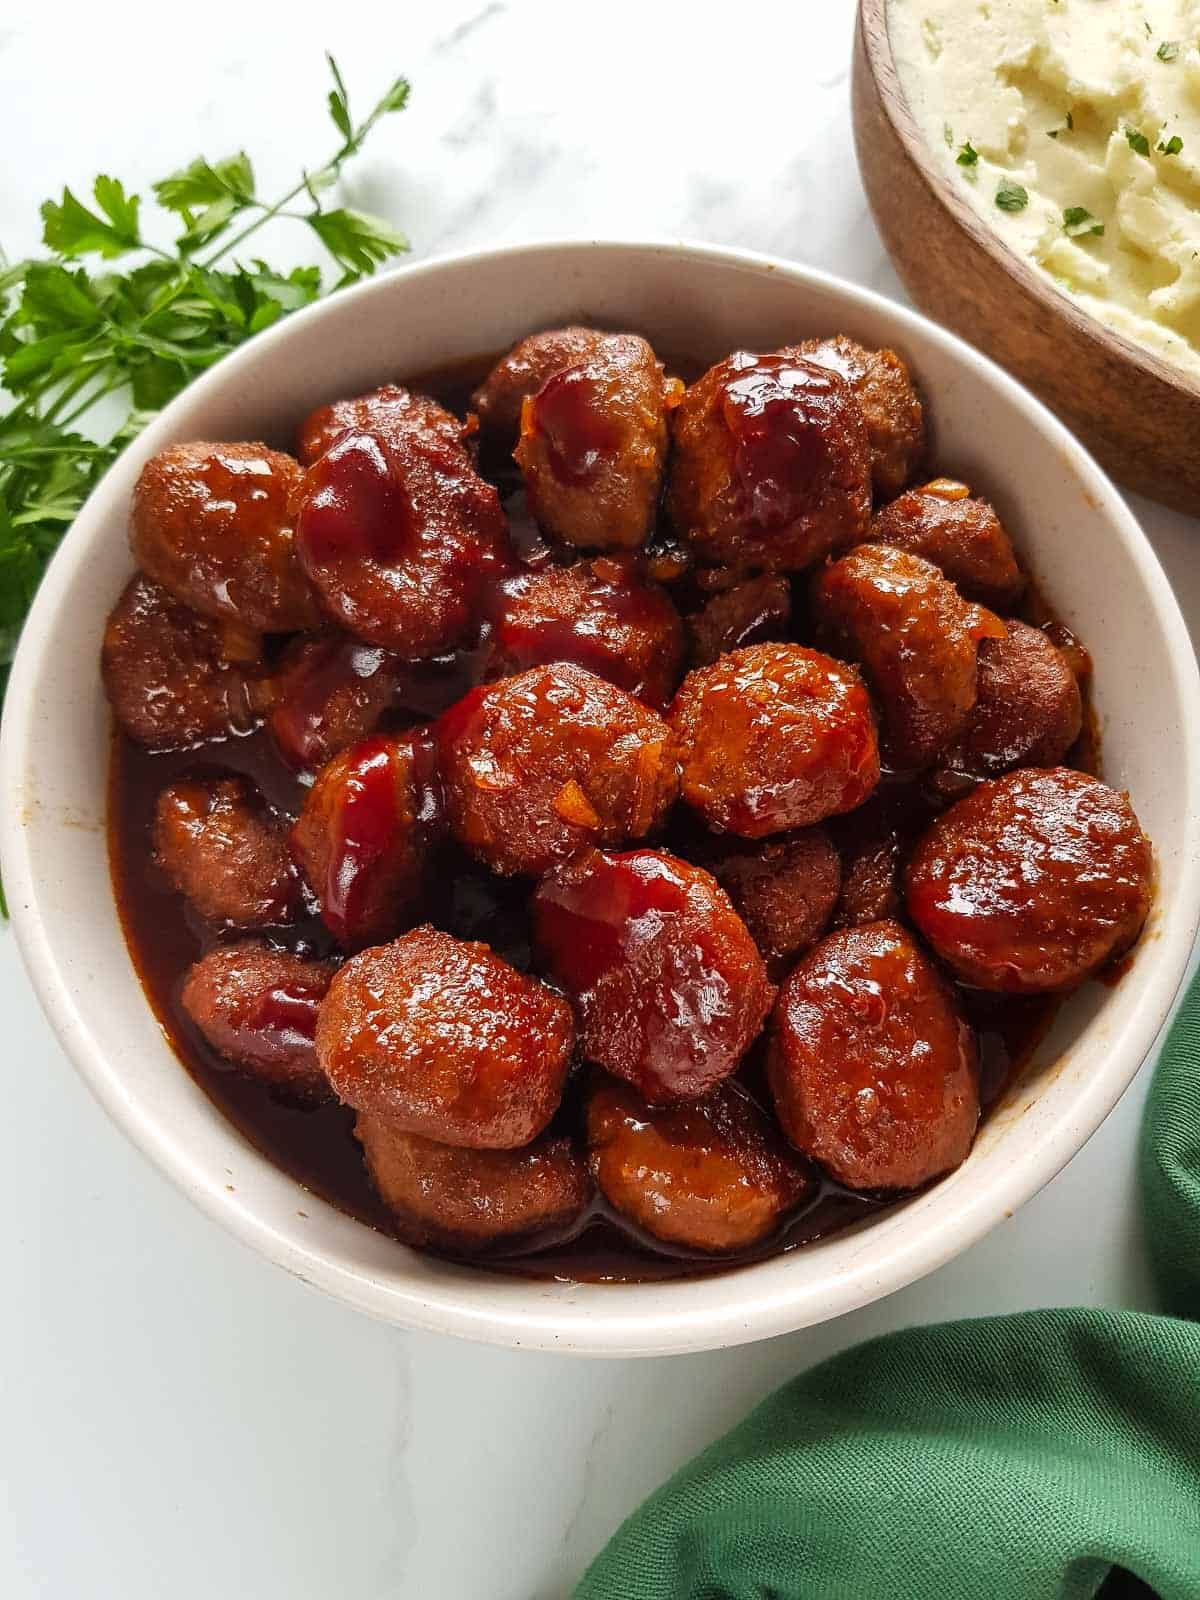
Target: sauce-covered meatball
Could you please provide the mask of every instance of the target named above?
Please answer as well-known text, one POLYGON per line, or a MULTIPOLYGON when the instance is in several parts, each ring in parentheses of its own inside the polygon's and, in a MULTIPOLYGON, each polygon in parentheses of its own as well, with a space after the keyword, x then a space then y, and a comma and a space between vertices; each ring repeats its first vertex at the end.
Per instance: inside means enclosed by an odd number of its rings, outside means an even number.
POLYGON ((873 485, 877 498, 886 499, 898 494, 912 477, 926 451, 923 411, 905 362, 892 349, 868 350, 842 334, 831 338, 805 340, 798 349, 809 360, 838 373, 850 384, 863 412, 868 431, 873 485))
POLYGON ((1091 776, 1069 769, 1024 769, 984 783, 937 819, 914 851, 905 877, 908 914, 935 950, 963 981, 981 988, 1018 994, 1072 988, 1137 939, 1152 899, 1152 851, 1127 798, 1091 776))
POLYGON ((1003 612, 1010 609, 1026 585, 1010 539, 989 502, 971 497, 969 487, 957 481, 939 478, 899 496, 881 509, 871 523, 870 542, 898 547, 936 564, 965 597, 1003 612))
POLYGON ((252 783, 242 777, 184 779, 162 790, 156 804, 153 833, 155 859, 174 887, 188 898, 204 918, 243 929, 288 923, 299 906, 299 886, 289 855, 284 830, 252 783))
POLYGON ((899 871, 907 854, 930 820, 930 806, 924 795, 912 784, 882 786, 862 808, 832 821, 831 830, 841 858, 842 872, 840 893, 831 919, 832 927, 839 928, 899 917, 904 901, 899 871))
POLYGON ((218 621, 230 621, 254 632, 288 632, 316 626, 318 614, 312 590, 297 561, 290 501, 303 475, 296 460, 258 443, 196 443, 173 445, 150 459, 143 468, 133 494, 130 541, 135 559, 146 574, 194 611, 218 621))
POLYGON ((321 1011, 317 1034, 318 1059, 339 1098, 360 1112, 380 1115, 400 1131, 463 1147, 511 1149, 527 1144, 546 1127, 559 1103, 574 1043, 574 1028, 569 1004, 545 985, 510 966, 483 943, 460 941, 425 924, 387 945, 371 948, 349 959, 336 976, 321 1011))
POLYGON ((262 665, 257 638, 231 638, 224 630, 176 601, 156 583, 139 575, 132 579, 107 621, 102 648, 102 672, 105 688, 117 720, 128 737, 152 750, 183 748, 204 739, 216 739, 250 730, 256 723, 264 687, 259 677, 262 665))
POLYGON ((465 443, 471 431, 467 425, 429 396, 390 384, 362 396, 339 400, 319 408, 306 418, 298 432, 297 451, 300 461, 309 467, 347 433, 366 432, 390 438, 409 430, 441 438, 449 447, 465 443))
POLYGON ((613 855, 592 851, 541 882, 532 899, 535 942, 552 975, 576 1002, 582 1053, 591 1061, 635 1085, 651 1102, 661 1103, 703 1095, 734 1070, 761 1028, 773 995, 762 958, 724 891, 709 873, 662 851, 640 850, 613 855))
POLYGON ((500 1245, 509 1248, 527 1242, 542 1244, 572 1228, 591 1198, 592 1184, 585 1164, 567 1137, 545 1135, 519 1149, 468 1149, 401 1132, 380 1115, 361 1113, 355 1128, 375 1189, 401 1225, 401 1232, 409 1242, 469 1253, 500 1245))
POLYGON ((1067 658, 1040 629, 1010 619, 1004 639, 985 639, 979 645, 977 698, 964 729, 943 760, 952 771, 993 777, 1018 766, 1057 766, 1079 736, 1082 723, 1082 702, 1078 683, 1067 658))
POLYGON ((693 667, 710 665, 726 653, 752 644, 785 639, 791 621, 792 603, 790 584, 786 578, 763 575, 714 594, 698 612, 688 617, 687 624, 690 642, 690 660, 693 667))
POLYGON ((675 447, 666 504, 674 526, 705 563, 778 572, 798 571, 865 536, 870 513, 870 458, 866 424, 850 385, 840 376, 803 358, 796 350, 783 350, 762 356, 739 352, 714 366, 686 391, 671 420, 675 447))
POLYGON ((815 1187, 813 1177, 787 1148, 764 1116, 736 1084, 723 1085, 705 1099, 667 1107, 652 1107, 629 1086, 598 1077, 587 1104, 587 1131, 590 1163, 598 1185, 609 1204, 648 1233, 669 1243, 710 1254, 748 1249, 766 1239, 815 1187))
POLYGON ((329 1086, 317 1062, 314 1041, 319 1010, 336 968, 335 962, 310 960, 289 952, 276 950, 256 940, 217 946, 191 968, 182 993, 182 1007, 209 1044, 226 1059, 290 1097, 308 1101, 329 1099, 329 1086))
POLYGON ((595 349, 579 363, 551 375, 523 404, 519 439, 514 455, 523 475, 530 508, 541 527, 556 538, 585 549, 634 548, 644 543, 655 521, 668 442, 667 408, 675 393, 650 345, 635 335, 604 335, 595 349))
POLYGON ((565 567, 554 565, 507 580, 500 586, 494 610, 488 670, 489 678, 508 676, 534 666, 562 660, 576 663, 658 709, 666 704, 677 686, 682 669, 683 629, 677 610, 664 588, 645 579, 631 558, 606 556, 565 567))
POLYGON ((538 392, 548 379, 595 356, 610 336, 580 325, 534 333, 521 341, 492 368, 484 382, 473 395, 470 403, 484 433, 498 444, 511 449, 517 439, 524 401, 538 392))
POLYGON ((914 771, 932 764, 964 727, 977 694, 977 653, 980 639, 1004 636, 1004 625, 992 615, 965 601, 937 567, 920 557, 883 545, 863 545, 822 570, 812 582, 812 603, 815 619, 832 648, 861 663, 882 712, 885 753, 895 768, 914 771))
POLYGON ((322 918, 340 943, 351 948, 392 935, 409 919, 424 887, 431 849, 442 828, 442 809, 435 746, 426 729, 394 736, 376 735, 342 752, 319 773, 291 834, 291 848, 320 905, 322 918))
POLYGON ((407 664, 394 654, 342 634, 330 633, 297 639, 287 649, 272 679, 272 708, 268 724, 280 752, 289 765, 301 771, 316 771, 341 751, 371 734, 395 701, 407 664))
POLYGON ((443 715, 437 726, 449 825, 459 842, 497 873, 540 875, 587 844, 616 845, 646 836, 663 818, 677 795, 678 769, 668 725, 653 711, 623 691, 575 665, 556 662, 474 690, 443 715))
POLYGON ((912 1189, 958 1165, 968 1153, 980 1114, 975 1040, 935 967, 898 923, 885 921, 830 934, 800 961, 780 991, 772 1023, 768 1075, 780 1122, 792 1145, 816 1161, 839 1182, 855 1191, 912 1189))
POLYGON ((760 644, 739 650, 687 675, 669 713, 682 765, 681 796, 712 827, 751 838, 805 826, 859 805, 877 785, 880 767, 874 720, 868 695, 856 670, 814 650, 795 644, 760 644))
POLYGON ((729 896, 774 974, 814 943, 826 927, 839 894, 841 875, 840 856, 825 828, 816 826, 749 848, 734 848, 710 861, 710 869, 729 896))
POLYGON ((432 657, 456 646, 473 626, 485 584, 511 561, 506 525, 496 489, 478 475, 467 451, 441 423, 344 432, 307 470, 297 495, 296 540, 299 557, 325 611, 348 632, 406 658, 432 657))

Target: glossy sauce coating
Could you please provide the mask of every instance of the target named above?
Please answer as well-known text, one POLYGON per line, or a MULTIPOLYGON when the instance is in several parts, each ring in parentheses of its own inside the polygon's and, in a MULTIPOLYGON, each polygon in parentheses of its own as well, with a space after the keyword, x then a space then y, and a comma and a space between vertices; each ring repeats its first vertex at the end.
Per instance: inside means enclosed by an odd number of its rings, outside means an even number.
POLYGON ((762 644, 743 648, 687 675, 669 713, 682 764, 681 795, 711 827, 753 838, 805 826, 861 804, 879 782, 879 756, 871 703, 855 668, 797 644, 762 644))
POLYGON ((156 808, 153 839, 155 861, 173 885, 208 920, 240 929, 284 924, 292 920, 300 902, 300 887, 290 860, 284 830, 255 789, 241 777, 201 778, 169 784, 160 794, 156 808))
POLYGON ((333 962, 310 959, 254 941, 217 945, 190 969, 182 991, 181 1006, 213 1048, 233 1064, 282 1093, 307 1101, 328 1099, 330 1089, 317 1061, 314 1044, 318 1012, 336 967, 333 962))
POLYGON ((1148 913, 1152 892, 1153 853, 1126 796, 1090 776, 1067 768, 1024 769, 982 784, 935 821, 910 858, 905 878, 908 914, 936 952, 967 984, 1019 994, 1055 990, 1074 985, 1134 942, 1148 913))
POLYGON ((662 821, 677 794, 678 774, 669 728, 657 714, 621 690, 577 666, 557 662, 473 690, 440 719, 437 728, 449 826, 457 839, 487 866, 499 873, 539 876, 587 844, 616 845, 645 836, 662 821))
POLYGON ((490 370, 486 378, 470 398, 471 408, 478 416, 481 429, 501 447, 510 450, 517 440, 524 401, 538 392, 546 381, 556 374, 585 362, 603 348, 606 335, 596 329, 579 326, 536 332, 520 342, 490 370))
POLYGON ((978 653, 977 698, 963 731, 943 759, 951 769, 980 776, 995 776, 1018 766, 1053 766, 1059 764, 1080 736, 1083 710, 1079 685, 1068 660, 1041 629, 1009 619, 1005 638, 981 640, 978 653))
POLYGON ((379 1115, 361 1113, 354 1126, 374 1186, 410 1242, 472 1253, 500 1244, 513 1249, 523 1238, 541 1243, 572 1228, 591 1199, 592 1185, 585 1163, 567 1137, 544 1135, 519 1149, 466 1149, 401 1132, 379 1115))
POLYGON ((826 927, 838 899, 841 882, 841 865, 838 853, 825 827, 815 826, 762 843, 753 848, 736 847, 717 855, 707 864, 745 922, 773 976, 780 976, 790 962, 817 940, 826 927))
POLYGON ((153 750, 167 750, 250 730, 259 719, 263 668, 258 641, 241 637, 231 641, 219 626, 189 610, 147 577, 134 576, 107 620, 102 649, 101 669, 107 695, 118 722, 130 738, 153 750), (236 652, 235 660, 225 654, 230 644, 236 652))
POLYGON ((487 675, 493 678, 509 676, 532 666, 558 661, 572 661, 660 710, 669 700, 682 676, 683 625, 667 590, 645 579, 636 562, 627 557, 606 556, 565 566, 553 565, 503 581, 493 607, 487 675))
POLYGON ((978 1122, 980 1105, 975 1041, 943 980, 902 925, 886 920, 830 934, 798 964, 781 989, 773 1017, 768 1075, 780 1122, 791 1143, 849 1188, 871 1190, 912 1189, 953 1168, 966 1157, 978 1122))
POLYGON ((284 761, 299 771, 317 771, 341 751, 372 733, 399 696, 407 664, 393 654, 343 634, 329 633, 301 637, 288 648, 272 677, 269 727, 284 761))
POLYGON ((786 578, 763 575, 714 594, 700 610, 688 617, 687 624, 690 643, 690 663, 693 668, 710 665, 722 655, 752 644, 786 639, 792 615, 791 588, 786 578))
POLYGON ((919 557, 882 545, 863 545, 819 572, 812 584, 812 608, 828 647, 861 663, 882 715, 885 752, 896 769, 915 770, 931 765, 964 728, 977 694, 977 652, 980 639, 1004 636, 1003 622, 964 600, 935 565, 919 557))
POLYGON ((667 408, 676 395, 650 345, 636 335, 603 335, 591 353, 573 366, 555 372, 524 402, 515 457, 523 477, 531 510, 541 526, 553 537, 574 546, 593 549, 633 549, 646 542, 656 515, 668 440, 667 408))
POLYGON ((969 487, 955 480, 941 478, 904 493, 881 509, 871 523, 870 541, 906 550, 936 564, 965 597, 1002 612, 1011 609, 1026 586, 1011 541, 993 508, 986 500, 971 497, 969 487))
POLYGON ((677 531, 704 563, 777 572, 798 571, 865 536, 870 510, 870 459, 866 423, 849 384, 840 376, 804 359, 797 351, 783 350, 762 356, 739 351, 716 365, 686 391, 672 418, 674 450, 667 496, 667 510, 677 531))
POLYGON ((293 854, 319 904, 322 918, 340 944, 352 949, 392 935, 411 918, 411 909, 420 899, 433 845, 443 829, 442 801, 433 739, 424 729, 401 735, 377 735, 342 752, 319 773, 290 836, 293 854))
POLYGON ((143 468, 133 494, 130 541, 137 565, 172 595, 202 615, 259 632, 287 632, 316 626, 319 617, 311 588, 297 561, 290 503, 302 476, 296 460, 260 444, 198 442, 173 445, 150 459, 143 468))
POLYGON ((326 613, 350 634, 409 659, 436 656, 462 641, 474 624, 477 607, 486 582, 511 562, 506 526, 495 488, 479 476, 465 448, 450 438, 445 425, 428 425, 343 433, 307 471, 296 497, 296 540, 300 561, 326 613))
POLYGON ((297 437, 297 453, 304 466, 311 466, 347 433, 368 432, 384 438, 393 439, 409 431, 439 439, 450 448, 466 443, 471 435, 471 427, 430 396, 419 390, 388 384, 361 396, 336 400, 315 410, 301 424, 297 437))
POLYGON ((759 1031, 774 994, 759 952, 723 890, 709 872, 661 851, 639 850, 618 855, 591 851, 542 881, 531 900, 536 945, 547 970, 574 1000, 579 1022, 581 1051, 587 1059, 635 1085, 648 1101, 662 1103, 703 1095, 734 1071, 759 1031))
POLYGON ((811 1172, 790 1152, 768 1120, 736 1084, 725 1084, 702 1100, 657 1107, 649 1105, 632 1087, 597 1075, 588 1097, 586 1128, 590 1165, 606 1200, 656 1238, 709 1254, 748 1249, 776 1231, 784 1217, 816 1189, 811 1172))
POLYGON ((905 362, 891 349, 869 350, 844 335, 803 341, 798 348, 805 358, 837 373, 849 383, 863 412, 868 432, 873 487, 877 499, 888 499, 900 492, 909 482, 924 456, 926 444, 923 410, 905 362))
POLYGON ((399 1130, 466 1147, 510 1149, 526 1144, 546 1127, 559 1103, 574 1042, 570 1007, 545 985, 519 972, 481 943, 460 941, 425 924, 387 945, 369 949, 350 959, 335 976, 319 1018, 316 1043, 319 1062, 339 1098, 360 1112, 380 1114, 399 1130))

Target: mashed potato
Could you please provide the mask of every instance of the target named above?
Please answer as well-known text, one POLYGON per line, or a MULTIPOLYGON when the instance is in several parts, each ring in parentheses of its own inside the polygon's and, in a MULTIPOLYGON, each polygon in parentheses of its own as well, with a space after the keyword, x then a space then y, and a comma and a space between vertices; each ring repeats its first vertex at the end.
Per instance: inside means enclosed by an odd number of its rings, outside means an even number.
POLYGON ((1110 327, 1200 378, 1200 0, 889 0, 889 29, 902 85, 922 130, 957 185, 1001 236, 1110 327))

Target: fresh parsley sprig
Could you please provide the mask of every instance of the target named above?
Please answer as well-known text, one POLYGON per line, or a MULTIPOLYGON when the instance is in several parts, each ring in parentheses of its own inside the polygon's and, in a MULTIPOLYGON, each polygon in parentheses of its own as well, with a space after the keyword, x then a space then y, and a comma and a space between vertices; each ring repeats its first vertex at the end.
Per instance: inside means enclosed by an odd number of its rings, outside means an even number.
POLYGON ((68 188, 40 208, 48 257, 8 264, 0 252, 0 390, 0 468, 0 696, 21 626, 49 558, 91 489, 143 425, 193 378, 246 339, 322 295, 322 269, 307 265, 283 274, 243 249, 266 223, 284 216, 307 226, 341 269, 333 289, 352 283, 409 246, 391 225, 366 213, 323 203, 348 160, 358 153, 377 122, 407 105, 410 84, 398 77, 362 120, 356 122, 341 72, 329 56, 333 84, 327 106, 341 143, 276 201, 259 199, 252 163, 244 151, 214 162, 203 158, 151 185, 155 203, 177 232, 170 249, 150 241, 143 226, 142 199, 110 175, 96 178, 88 205, 68 188), (99 441, 81 430, 86 416, 109 396, 122 402, 125 420, 99 441), (78 264, 86 257, 122 262, 122 270, 89 270, 78 264))

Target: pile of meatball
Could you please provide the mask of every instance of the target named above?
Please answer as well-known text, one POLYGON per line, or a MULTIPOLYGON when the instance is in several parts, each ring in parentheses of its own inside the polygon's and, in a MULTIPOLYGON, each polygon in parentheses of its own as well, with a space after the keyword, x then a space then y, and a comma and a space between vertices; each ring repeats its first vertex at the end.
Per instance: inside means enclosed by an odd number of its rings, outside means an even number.
POLYGON ((120 730, 147 749, 203 751, 263 726, 301 782, 299 816, 278 815, 243 775, 206 771, 163 788, 147 852, 212 935, 182 991, 185 1012, 221 1056, 299 1104, 336 1098, 351 1108, 370 1178, 405 1240, 449 1251, 503 1253, 572 1237, 603 1200, 642 1240, 718 1258, 779 1237, 826 1183, 876 1198, 918 1188, 964 1161, 980 1118, 979 1059, 961 988, 1025 995, 1067 992, 1131 947, 1151 906, 1152 852, 1126 796, 1065 763, 1080 734, 1087 655, 1062 629, 1018 620, 1027 581, 995 509, 961 482, 928 475, 923 410, 903 360, 838 337, 726 357, 685 388, 641 337, 574 326, 527 337, 493 367, 462 419, 425 394, 393 385, 321 408, 300 426, 295 457, 253 442, 178 444, 147 462, 134 494, 130 543, 139 569, 107 621, 102 673, 120 730), (438 926, 450 846, 523 893, 532 954, 527 970, 438 926), (467 689, 423 723, 397 712, 415 678, 454 660, 467 689), (520 538, 486 462, 518 469, 527 516, 520 538), (287 928, 319 914, 337 954, 319 957, 288 945, 287 928), (582 1117, 559 1114, 568 1080, 582 1117))

